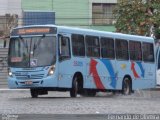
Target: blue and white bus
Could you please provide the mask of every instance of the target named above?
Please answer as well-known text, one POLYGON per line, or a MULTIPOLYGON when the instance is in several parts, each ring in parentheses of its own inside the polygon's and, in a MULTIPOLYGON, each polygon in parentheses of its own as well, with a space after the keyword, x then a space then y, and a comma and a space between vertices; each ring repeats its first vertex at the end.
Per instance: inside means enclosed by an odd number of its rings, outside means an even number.
POLYGON ((54 90, 61 91, 70 91, 70 97, 76 97, 78 93, 82 95, 85 93, 90 96, 95 96, 97 91, 122 91, 123 94, 129 94, 133 91, 137 89, 141 89, 154 88, 156 85, 156 64, 154 39, 147 37, 108 32, 105 32, 93 30, 51 25, 40 25, 38 26, 31 26, 19 27, 12 30, 10 40, 8 57, 9 75, 8 80, 8 84, 11 89, 30 89, 32 97, 38 97, 38 95, 42 95, 54 90))

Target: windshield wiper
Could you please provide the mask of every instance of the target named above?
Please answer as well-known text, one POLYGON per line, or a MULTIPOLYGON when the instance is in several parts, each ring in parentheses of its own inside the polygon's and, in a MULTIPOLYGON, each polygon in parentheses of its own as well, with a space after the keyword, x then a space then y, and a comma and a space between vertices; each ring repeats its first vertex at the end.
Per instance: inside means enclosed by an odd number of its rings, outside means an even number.
POLYGON ((34 52, 38 47, 41 43, 42 39, 46 36, 45 35, 44 33, 42 37, 41 36, 37 43, 34 42, 33 49, 33 55, 34 53, 34 52))
POLYGON ((19 37, 20 39, 23 44, 24 47, 27 48, 27 53, 28 51, 28 47, 27 40, 25 44, 25 40, 20 36, 19 37))

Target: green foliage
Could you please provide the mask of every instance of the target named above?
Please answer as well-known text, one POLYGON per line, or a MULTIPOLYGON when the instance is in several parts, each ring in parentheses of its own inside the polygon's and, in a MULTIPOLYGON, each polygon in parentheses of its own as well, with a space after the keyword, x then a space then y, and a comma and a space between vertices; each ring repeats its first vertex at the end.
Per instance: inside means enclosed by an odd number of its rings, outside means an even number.
POLYGON ((160 24, 160 0, 131 0, 120 0, 118 4, 114 11, 115 19, 116 17, 117 21, 115 25, 117 32, 120 32, 130 34, 136 34, 141 35, 150 36, 151 32, 150 30, 151 26, 155 26, 156 29, 154 30, 159 30, 160 24))

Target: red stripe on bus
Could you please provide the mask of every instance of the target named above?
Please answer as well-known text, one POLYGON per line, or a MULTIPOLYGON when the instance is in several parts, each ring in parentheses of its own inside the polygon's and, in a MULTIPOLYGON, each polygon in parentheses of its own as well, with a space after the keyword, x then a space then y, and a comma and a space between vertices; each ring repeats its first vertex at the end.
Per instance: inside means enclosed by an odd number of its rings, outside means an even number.
POLYGON ((96 68, 97 62, 98 61, 96 61, 92 59, 91 58, 90 65, 90 76, 92 73, 94 81, 97 88, 100 89, 105 89, 105 88, 99 76, 96 68))
POLYGON ((131 69, 135 78, 139 78, 139 76, 136 71, 134 65, 135 67, 135 63, 133 61, 131 64, 131 69))

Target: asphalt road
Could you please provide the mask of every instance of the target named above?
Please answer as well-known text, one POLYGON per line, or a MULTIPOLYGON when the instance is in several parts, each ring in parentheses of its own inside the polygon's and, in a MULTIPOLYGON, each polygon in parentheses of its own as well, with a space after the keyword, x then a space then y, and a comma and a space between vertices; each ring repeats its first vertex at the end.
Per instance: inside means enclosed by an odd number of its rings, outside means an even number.
POLYGON ((141 91, 137 90, 134 94, 127 96, 126 96, 119 94, 114 95, 111 93, 98 93, 96 97, 83 97, 79 96, 76 98, 70 98, 69 96, 69 92, 49 92, 49 94, 44 96, 40 96, 39 98, 31 98, 28 90, 0 90, 0 111, 1 117, 6 117, 2 115, 14 115, 9 117, 16 117, 17 114, 18 116, 18 120, 28 120, 32 119, 47 120, 53 119, 51 120, 61 120, 65 119, 72 120, 78 119, 79 120, 88 119, 92 120, 97 119, 101 120, 103 119, 107 120, 107 119, 106 115, 111 114, 160 114, 160 91, 158 90, 153 90, 141 91))

